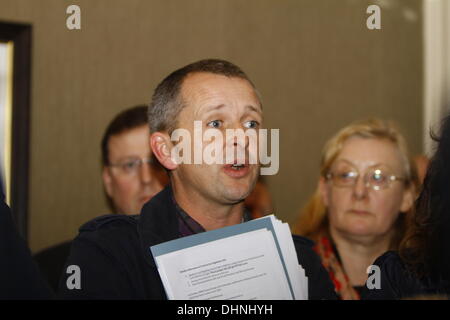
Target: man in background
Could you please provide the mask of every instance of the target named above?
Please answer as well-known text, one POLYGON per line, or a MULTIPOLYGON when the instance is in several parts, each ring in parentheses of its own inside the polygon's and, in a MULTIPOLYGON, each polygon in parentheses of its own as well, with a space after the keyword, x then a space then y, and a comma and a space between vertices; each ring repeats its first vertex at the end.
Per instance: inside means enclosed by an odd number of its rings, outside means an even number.
POLYGON ((164 169, 152 155, 149 144, 149 137, 150 133, 147 116, 147 106, 142 105, 123 111, 114 118, 107 128, 101 143, 103 171, 102 176, 106 194, 113 213, 132 215, 139 214, 142 206, 156 194, 161 191, 168 181, 168 177, 164 169))
MULTIPOLYGON (((125 110, 116 115, 107 128, 101 141, 102 177, 106 197, 112 213, 131 215, 139 214, 142 206, 156 194, 161 191, 168 181, 168 177, 165 171, 159 163, 155 161, 149 146, 149 130, 147 112, 147 106, 140 105, 125 110)), ((70 251, 71 240, 40 251, 35 258, 42 272, 52 287, 56 292, 63 268, 70 251)))

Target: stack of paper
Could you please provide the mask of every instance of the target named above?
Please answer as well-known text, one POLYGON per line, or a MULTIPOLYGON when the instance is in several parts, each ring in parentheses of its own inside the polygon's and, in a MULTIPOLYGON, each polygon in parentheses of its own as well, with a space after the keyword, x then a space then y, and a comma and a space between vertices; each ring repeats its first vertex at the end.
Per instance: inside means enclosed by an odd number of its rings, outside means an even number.
POLYGON ((150 248, 154 258, 167 295, 169 299, 184 300, 204 300, 211 299, 226 300, 231 299, 254 300, 267 300, 290 299, 303 300, 308 299, 308 281, 303 268, 299 264, 289 226, 271 215, 244 223, 178 239, 157 245, 150 248))

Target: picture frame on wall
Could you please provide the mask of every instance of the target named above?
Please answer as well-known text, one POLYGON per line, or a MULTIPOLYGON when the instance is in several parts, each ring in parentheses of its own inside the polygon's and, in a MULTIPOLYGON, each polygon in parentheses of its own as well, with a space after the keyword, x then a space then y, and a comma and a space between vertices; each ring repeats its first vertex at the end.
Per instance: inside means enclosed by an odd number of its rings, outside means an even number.
POLYGON ((1 179, 6 203, 10 206, 20 234, 26 239, 27 235, 29 179, 29 150, 31 85, 31 55, 32 27, 28 24, 4 22, 0 22, 0 163, 1 179))

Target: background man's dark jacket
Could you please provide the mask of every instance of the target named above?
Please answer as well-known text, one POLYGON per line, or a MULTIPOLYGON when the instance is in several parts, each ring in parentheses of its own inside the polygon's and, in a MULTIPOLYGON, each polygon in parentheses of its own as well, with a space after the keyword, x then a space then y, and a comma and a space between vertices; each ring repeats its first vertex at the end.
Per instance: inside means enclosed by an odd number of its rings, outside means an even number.
MULTIPOLYGON (((71 275, 64 273, 60 283, 59 297, 67 299, 166 299, 166 295, 153 258, 149 249, 153 245, 179 238, 177 213, 172 197, 172 190, 169 185, 149 202, 145 204, 139 216, 110 215, 97 218, 81 227, 79 234, 72 244, 72 248, 66 266, 73 265, 79 266, 81 271, 81 289, 67 289, 66 282, 71 275)), ((335 299, 333 286, 317 255, 310 249, 313 243, 305 238, 293 237, 298 256, 299 262, 304 268, 309 279, 309 299, 335 299)))

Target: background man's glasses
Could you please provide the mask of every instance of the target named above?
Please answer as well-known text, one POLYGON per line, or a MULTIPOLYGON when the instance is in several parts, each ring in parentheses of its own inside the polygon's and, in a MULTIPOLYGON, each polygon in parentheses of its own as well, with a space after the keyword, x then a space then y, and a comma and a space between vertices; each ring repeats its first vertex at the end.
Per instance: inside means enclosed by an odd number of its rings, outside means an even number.
MULTIPOLYGON (((374 190, 380 190, 389 188, 390 184, 394 181, 404 181, 405 178, 393 175, 386 171, 378 168, 373 168, 368 171, 364 174, 363 179, 365 186, 374 190)), ((340 187, 354 187, 356 184, 360 174, 357 169, 341 169, 330 172, 326 175, 326 179, 332 182, 333 186, 340 187)))
POLYGON ((121 173, 129 175, 133 175, 138 173, 141 169, 143 164, 146 164, 153 168, 157 169, 161 169, 161 167, 154 157, 149 157, 151 158, 147 158, 141 159, 142 158, 128 159, 126 160, 121 162, 108 164, 110 167, 114 167, 118 169, 121 173))

